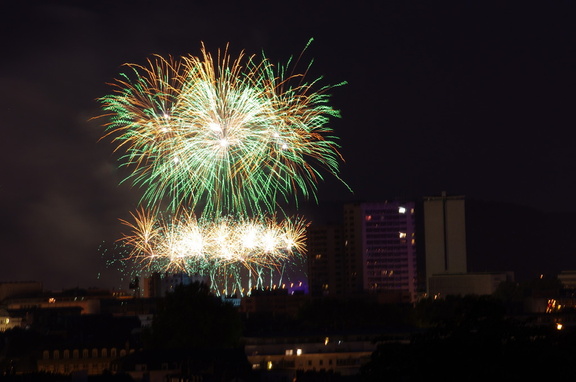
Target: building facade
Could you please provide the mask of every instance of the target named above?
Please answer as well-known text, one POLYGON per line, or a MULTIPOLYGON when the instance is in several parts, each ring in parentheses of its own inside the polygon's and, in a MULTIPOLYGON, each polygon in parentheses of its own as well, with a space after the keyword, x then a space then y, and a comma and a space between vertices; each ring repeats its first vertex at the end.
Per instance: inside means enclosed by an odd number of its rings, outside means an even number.
POLYGON ((106 370, 111 371, 111 363, 115 360, 128 354, 134 352, 134 349, 122 347, 84 348, 71 348, 61 347, 63 348, 46 349, 42 351, 42 355, 37 361, 37 369, 39 372, 63 374, 68 375, 75 373, 84 373, 87 375, 100 375, 106 370))
POLYGON ((311 226, 308 232, 308 257, 310 294, 315 295, 331 295, 335 296, 352 295, 365 292, 378 293, 396 293, 405 296, 407 300, 414 301, 417 297, 417 266, 415 233, 416 225, 414 202, 393 201, 377 203, 357 203, 344 205, 342 226, 311 226))
POLYGON ((25 296, 38 294, 43 291, 43 286, 41 282, 31 281, 25 281, 21 282, 0 282, 0 302, 6 299, 16 297, 21 297, 25 296))
POLYGON ((445 274, 439 274, 431 276, 429 280, 429 294, 437 298, 441 298, 451 295, 459 296, 472 295, 491 295, 496 291, 501 283, 508 281, 514 281, 514 276, 512 272, 483 272, 485 273, 445 274))
POLYGON ((153 272, 150 276, 144 278, 143 295, 146 298, 164 297, 168 293, 173 292, 178 285, 188 285, 195 282, 209 284, 209 281, 207 277, 198 275, 189 275, 185 273, 174 273, 164 272, 166 273, 153 272))
POLYGON ((458 274, 467 273, 466 233, 465 218, 465 200, 463 196, 447 196, 444 191, 441 196, 425 197, 423 204, 424 220, 426 279, 428 294, 430 289, 429 280, 433 275, 454 273, 458 274))
POLYGON ((375 340, 361 336, 349 335, 345 336, 303 337, 246 338, 245 352, 253 370, 265 371, 268 378, 263 380, 273 380, 284 381, 297 380, 297 372, 319 371, 332 372, 344 376, 357 375, 361 367, 367 363, 376 348, 375 340))
POLYGON ((350 226, 347 231, 352 234, 355 250, 362 262, 362 290, 372 292, 404 292, 408 294, 410 301, 415 301, 417 294, 417 281, 415 224, 415 206, 413 202, 395 202, 351 204, 346 205, 344 215, 348 217, 348 222, 359 222, 359 229, 350 226))
POLYGON ((344 256, 344 244, 343 227, 340 225, 333 224, 331 225, 311 225, 307 231, 308 273, 309 293, 314 296, 341 295, 345 294, 346 288, 348 280, 345 276, 346 269, 350 267, 348 258, 344 256))

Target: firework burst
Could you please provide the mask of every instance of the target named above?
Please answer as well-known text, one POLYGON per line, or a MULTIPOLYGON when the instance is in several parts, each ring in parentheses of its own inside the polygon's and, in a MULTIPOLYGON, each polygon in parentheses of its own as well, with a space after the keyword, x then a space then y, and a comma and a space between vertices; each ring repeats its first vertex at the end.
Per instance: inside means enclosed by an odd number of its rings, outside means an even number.
POLYGON ((198 214, 224 215, 232 213, 273 213, 279 206, 276 200, 286 201, 291 196, 315 197, 317 184, 322 178, 321 169, 337 176, 340 159, 336 139, 326 124, 330 117, 338 117, 339 113, 328 105, 327 86, 316 92, 312 90, 317 81, 306 83, 302 74, 286 75, 288 68, 275 66, 266 58, 247 57, 243 53, 235 60, 226 51, 221 51, 215 60, 203 47, 201 57, 187 56, 177 60, 156 57, 148 62, 148 67, 128 64, 130 71, 114 84, 115 93, 100 99, 109 121, 106 136, 113 136, 118 148, 127 152, 121 158, 122 165, 133 168, 129 178, 134 184, 144 188, 143 199, 149 207, 166 200, 173 211, 184 205, 193 205, 198 214))
POLYGON ((131 248, 126 257, 135 260, 146 269, 210 275, 212 285, 218 285, 226 275, 234 275, 239 278, 244 274, 256 279, 265 271, 272 270, 280 273, 285 263, 301 257, 305 250, 305 231, 308 223, 302 218, 285 219, 278 221, 274 216, 249 219, 226 217, 215 220, 199 219, 191 212, 181 213, 175 216, 164 217, 159 213, 142 209, 132 215, 133 221, 122 221, 131 231, 121 239, 124 248, 131 248))

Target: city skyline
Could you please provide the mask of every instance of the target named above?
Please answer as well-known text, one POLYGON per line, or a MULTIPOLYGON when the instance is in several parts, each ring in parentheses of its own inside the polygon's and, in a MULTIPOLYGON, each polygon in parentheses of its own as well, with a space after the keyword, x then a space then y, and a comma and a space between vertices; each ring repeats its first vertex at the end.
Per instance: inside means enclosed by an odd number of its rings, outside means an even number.
MULTIPOLYGON (((351 7, 342 2, 297 3, 288 8, 272 7, 258 0, 246 4, 230 1, 183 6, 179 1, 167 2, 160 10, 149 3, 123 2, 76 3, 65 1, 31 1, 0 17, 5 58, 0 64, 6 90, 2 93, 4 150, 0 194, 3 212, 0 239, 3 264, 0 280, 42 280, 50 287, 115 285, 118 272, 108 275, 100 248, 121 237, 122 227, 118 219, 126 219, 140 198, 143 191, 118 182, 125 177, 108 142, 98 141, 102 131, 100 124, 90 120, 100 113, 96 99, 108 93, 107 83, 112 81, 126 62, 144 63, 153 54, 177 55, 199 53, 202 40, 212 52, 230 43, 230 50, 257 54, 263 51, 276 63, 302 51, 310 38, 315 39, 304 54, 303 62, 314 61, 310 71, 326 84, 348 83, 334 90, 331 103, 343 116, 329 122, 338 137, 345 162, 340 175, 353 191, 330 177, 319 184, 318 207, 356 200, 379 201, 396 198, 415 199, 444 192, 468 198, 513 203, 545 211, 576 212, 573 150, 571 106, 576 95, 571 91, 576 79, 576 28, 571 23, 576 10, 572 4, 521 5, 491 2, 440 4, 365 1, 351 7)), ((302 214, 315 204, 303 202, 302 214)))

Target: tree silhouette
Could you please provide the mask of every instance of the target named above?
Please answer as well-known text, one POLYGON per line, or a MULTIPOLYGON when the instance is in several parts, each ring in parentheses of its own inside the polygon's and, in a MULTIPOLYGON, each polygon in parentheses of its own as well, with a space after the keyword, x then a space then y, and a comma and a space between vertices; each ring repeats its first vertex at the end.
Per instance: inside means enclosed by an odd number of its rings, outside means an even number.
POLYGON ((173 292, 168 293, 160 304, 158 312, 153 321, 151 330, 144 335, 144 342, 146 347, 154 349, 227 348, 235 347, 239 344, 242 332, 241 317, 233 305, 210 293, 210 288, 204 283, 192 283, 190 285, 178 285, 173 292))

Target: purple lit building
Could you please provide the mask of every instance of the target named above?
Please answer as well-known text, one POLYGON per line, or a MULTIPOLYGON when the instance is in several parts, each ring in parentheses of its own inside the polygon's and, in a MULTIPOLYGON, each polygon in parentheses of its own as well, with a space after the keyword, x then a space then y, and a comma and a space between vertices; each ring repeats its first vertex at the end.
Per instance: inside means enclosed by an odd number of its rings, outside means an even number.
POLYGON ((416 230, 415 202, 407 202, 393 201, 390 202, 345 204, 344 209, 344 220, 342 226, 312 226, 308 233, 309 275, 310 293, 314 295, 348 295, 368 292, 385 296, 394 301, 414 302, 417 297, 417 268, 415 228, 416 230))

